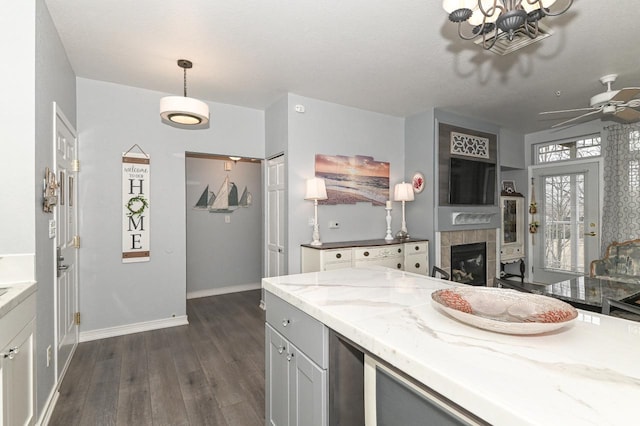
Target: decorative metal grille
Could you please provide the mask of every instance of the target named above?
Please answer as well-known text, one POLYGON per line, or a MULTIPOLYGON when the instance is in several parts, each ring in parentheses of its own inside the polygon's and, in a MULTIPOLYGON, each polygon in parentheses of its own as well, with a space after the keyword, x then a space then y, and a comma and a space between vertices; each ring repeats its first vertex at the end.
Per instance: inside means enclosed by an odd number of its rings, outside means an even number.
POLYGON ((451 138, 450 153, 460 155, 472 157, 489 159, 489 139, 481 137, 455 132, 451 132, 451 138))

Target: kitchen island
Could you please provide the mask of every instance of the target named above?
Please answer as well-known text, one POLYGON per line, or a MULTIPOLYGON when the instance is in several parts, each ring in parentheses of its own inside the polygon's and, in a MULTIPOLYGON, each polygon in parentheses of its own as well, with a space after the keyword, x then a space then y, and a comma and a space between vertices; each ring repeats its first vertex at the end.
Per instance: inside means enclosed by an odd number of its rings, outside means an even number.
MULTIPOLYGON (((263 279, 263 289, 306 314, 355 344, 362 350, 431 389, 489 424, 502 425, 621 425, 635 423, 638 417, 637 404, 640 399, 640 323, 580 310, 577 320, 554 332, 525 336, 500 334, 472 327, 450 317, 432 305, 431 292, 457 284, 446 281, 380 267, 372 267, 301 274, 263 279)), ((322 355, 318 355, 318 364, 323 364, 322 355)), ((267 319, 271 307, 267 301, 267 319)))

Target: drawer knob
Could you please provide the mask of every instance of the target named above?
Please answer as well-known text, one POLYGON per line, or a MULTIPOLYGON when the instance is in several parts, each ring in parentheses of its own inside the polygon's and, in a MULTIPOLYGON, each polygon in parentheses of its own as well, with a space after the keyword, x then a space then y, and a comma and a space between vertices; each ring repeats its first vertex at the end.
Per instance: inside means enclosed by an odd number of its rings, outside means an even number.
POLYGON ((293 359, 294 355, 293 353, 288 353, 286 359, 288 360, 286 361, 291 361, 293 359))
POLYGON ((417 252, 419 250, 419 246, 416 246, 414 247, 417 252))
POLYGON ((397 249, 398 253, 401 253, 403 251, 401 250, 403 249, 399 248, 397 249))
POLYGON ((284 347, 283 346, 279 346, 278 349, 278 353, 281 354, 283 353, 284 349, 284 347))
POLYGON ((286 327, 290 324, 290 320, 285 318, 286 319, 283 319, 282 323, 283 327, 286 327))
POLYGON ((364 254, 365 257, 369 256, 369 252, 367 251, 365 251, 364 254))
POLYGON ((400 263, 398 263, 397 266, 398 269, 402 269, 402 264, 400 263))
POLYGON ((336 256, 336 258, 340 259, 342 257, 341 253, 337 253, 336 256))
POLYGON ((416 269, 420 268, 420 263, 416 263, 415 266, 416 269))

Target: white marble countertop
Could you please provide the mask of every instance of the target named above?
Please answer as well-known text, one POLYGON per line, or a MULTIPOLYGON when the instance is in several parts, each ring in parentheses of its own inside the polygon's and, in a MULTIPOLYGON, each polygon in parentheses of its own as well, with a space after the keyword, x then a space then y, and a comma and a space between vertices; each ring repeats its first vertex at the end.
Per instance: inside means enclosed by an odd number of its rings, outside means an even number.
POLYGON ((7 290, 6 292, 0 295, 0 318, 1 318, 36 291, 36 282, 20 282, 18 283, 0 283, 0 289, 7 290))
POLYGON ((380 267, 372 267, 300 274, 262 279, 263 288, 309 314, 371 353, 401 370, 490 423, 496 425, 627 425, 638 421, 640 396, 640 323, 583 311, 573 323, 554 332, 538 335, 523 336, 500 334, 475 328, 457 321, 436 309, 431 303, 431 292, 450 286, 450 282, 380 267))

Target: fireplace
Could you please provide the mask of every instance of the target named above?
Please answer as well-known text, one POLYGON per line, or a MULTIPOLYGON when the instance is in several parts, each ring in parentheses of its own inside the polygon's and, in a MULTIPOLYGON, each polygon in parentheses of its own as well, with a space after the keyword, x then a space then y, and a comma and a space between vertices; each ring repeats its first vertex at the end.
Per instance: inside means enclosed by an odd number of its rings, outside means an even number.
POLYGON ((451 246, 451 278, 453 281, 476 286, 486 286, 486 270, 487 264, 486 243, 484 242, 454 245, 451 246))

